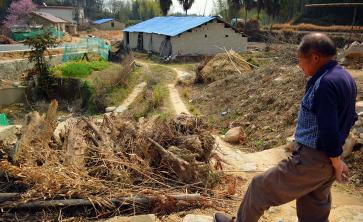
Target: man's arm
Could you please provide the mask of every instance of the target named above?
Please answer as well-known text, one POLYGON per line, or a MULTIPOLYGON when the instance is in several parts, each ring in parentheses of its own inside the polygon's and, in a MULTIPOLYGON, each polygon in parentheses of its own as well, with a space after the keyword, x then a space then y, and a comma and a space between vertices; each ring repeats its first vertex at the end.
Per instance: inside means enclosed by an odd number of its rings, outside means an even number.
POLYGON ((314 110, 316 114, 318 123, 319 133, 319 144, 328 156, 330 159, 335 170, 335 174, 337 181, 342 182, 346 180, 345 173, 348 173, 348 168, 344 162, 340 157, 341 153, 343 152, 341 144, 339 140, 339 125, 338 118, 337 95, 333 87, 330 82, 322 81, 320 86, 315 95, 314 100, 314 110))

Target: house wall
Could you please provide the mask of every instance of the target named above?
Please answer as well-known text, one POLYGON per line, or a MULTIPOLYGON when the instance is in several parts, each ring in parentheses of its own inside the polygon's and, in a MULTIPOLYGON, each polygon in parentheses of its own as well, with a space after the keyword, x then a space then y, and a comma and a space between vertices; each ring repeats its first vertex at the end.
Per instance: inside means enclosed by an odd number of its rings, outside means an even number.
POLYGON ((154 34, 144 33, 143 36, 144 46, 144 50, 148 52, 152 52, 159 53, 160 46, 163 40, 164 41, 166 37, 166 36, 158 34, 154 34))
POLYGON ((103 30, 121 30, 125 28, 125 24, 115 20, 107 22, 101 24, 97 24, 93 25, 98 29, 103 30), (115 25, 113 26, 112 27, 112 22, 115 25))
MULTIPOLYGON (((237 33, 231 28, 226 28, 224 23, 219 23, 215 21, 194 29, 190 32, 185 32, 178 36, 171 37, 172 50, 173 54, 186 55, 213 55, 224 51, 224 49, 228 50, 232 49, 238 52, 244 52, 247 48, 247 38, 243 37, 241 33, 237 33)), ((151 51, 157 53, 159 53, 161 43, 165 40, 166 36, 164 35, 143 33, 144 50, 148 52, 151 51), (150 41, 152 36, 152 42, 150 41)), ((137 48, 137 41, 138 33, 129 33, 129 46, 132 50, 137 48)))
MULTIPOLYGON (((129 35, 129 45, 128 45, 130 49, 134 49, 137 48, 137 41, 138 33, 130 32, 129 35)), ((126 35, 128 34, 124 33, 123 34, 123 35, 125 39, 125 45, 126 43, 126 35)))
POLYGON ((225 51, 220 48, 232 49, 238 52, 242 52, 246 51, 247 47, 247 38, 242 36, 242 34, 236 32, 231 28, 225 28, 225 23, 219 23, 216 21, 211 22, 198 28, 193 29, 189 32, 182 33, 181 35, 177 36, 171 38, 173 54, 187 55, 200 54, 207 55, 211 55, 225 51))

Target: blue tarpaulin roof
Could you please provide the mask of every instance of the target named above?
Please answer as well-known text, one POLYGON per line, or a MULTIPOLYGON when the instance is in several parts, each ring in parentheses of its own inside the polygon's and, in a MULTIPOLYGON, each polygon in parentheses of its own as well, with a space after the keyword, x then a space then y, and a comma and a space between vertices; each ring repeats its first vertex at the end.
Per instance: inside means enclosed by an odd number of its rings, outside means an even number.
POLYGON ((103 18, 105 19, 101 19, 94 21, 94 24, 100 24, 114 20, 113 18, 103 18))
POLYGON ((122 31, 129 32, 136 32, 153 33, 165 35, 170 36, 175 36, 205 23, 215 19, 215 17, 194 16, 180 17, 171 16, 167 17, 156 17, 148 20, 129 27, 122 31))

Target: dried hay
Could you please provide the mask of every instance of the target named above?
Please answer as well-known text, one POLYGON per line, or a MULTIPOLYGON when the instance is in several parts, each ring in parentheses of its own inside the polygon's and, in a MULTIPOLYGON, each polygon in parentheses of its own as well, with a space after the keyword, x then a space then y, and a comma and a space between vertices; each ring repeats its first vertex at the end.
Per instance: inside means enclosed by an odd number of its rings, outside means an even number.
POLYGON ((208 83, 216 81, 227 77, 228 76, 240 74, 239 75, 251 70, 250 66, 240 55, 232 50, 231 50, 224 53, 220 53, 216 55, 212 58, 203 62, 198 66, 197 71, 197 82, 201 82, 208 83))
POLYGON ((30 122, 24 129, 22 136, 19 142, 12 163, 5 158, 0 161, 0 170, 6 174, 8 178, 17 184, 24 185, 29 188, 22 195, 23 200, 71 198, 79 198, 88 199, 104 206, 109 206, 113 199, 133 195, 160 196, 168 192, 183 192, 187 187, 189 191, 203 191, 213 186, 218 176, 212 171, 209 161, 215 145, 213 137, 207 131, 207 125, 199 118, 183 115, 167 120, 156 117, 142 123, 138 123, 131 119, 105 115, 102 124, 98 121, 84 117, 75 121, 69 121, 65 131, 60 132, 59 140, 56 142, 52 136, 56 127, 56 116, 57 102, 53 101, 50 106, 47 115, 43 116, 36 112, 32 113, 30 122))

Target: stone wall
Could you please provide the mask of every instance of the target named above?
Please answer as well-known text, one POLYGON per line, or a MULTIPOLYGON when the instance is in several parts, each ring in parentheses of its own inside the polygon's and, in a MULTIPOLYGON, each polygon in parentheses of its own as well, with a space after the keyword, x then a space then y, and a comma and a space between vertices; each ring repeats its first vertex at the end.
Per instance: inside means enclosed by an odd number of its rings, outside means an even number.
MULTIPOLYGON (((0 79, 16 81, 20 80, 22 75, 27 69, 31 69, 34 65, 34 64, 29 63, 27 59, 15 59, 17 60, 1 61, 0 62, 0 79)), ((62 61, 63 55, 56 55, 58 56, 53 56, 51 60, 51 64, 54 65, 62 63, 62 61)))
POLYGON ((0 106, 7 105, 15 103, 23 103, 25 98, 25 92, 26 88, 24 87, 12 87, 10 88, 4 88, 0 89, 0 106))

